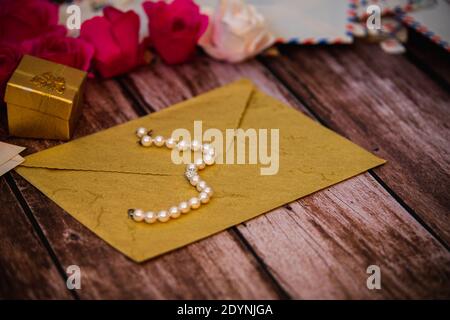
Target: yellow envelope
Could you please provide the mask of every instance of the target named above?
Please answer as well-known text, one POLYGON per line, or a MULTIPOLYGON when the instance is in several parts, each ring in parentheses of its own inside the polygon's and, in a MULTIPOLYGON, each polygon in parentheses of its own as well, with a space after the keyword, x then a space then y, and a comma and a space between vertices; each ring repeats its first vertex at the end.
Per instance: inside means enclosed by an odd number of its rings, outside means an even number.
POLYGON ((29 156, 16 171, 79 221, 115 248, 136 261, 142 261, 183 246, 255 217, 270 210, 353 176, 386 162, 317 123, 301 113, 256 89, 249 80, 240 80, 161 111, 77 140, 29 156), (185 165, 173 165, 169 151, 165 148, 143 148, 136 143, 135 129, 141 126, 153 129, 154 133, 168 137, 175 128, 187 128, 193 135, 193 124, 195 120, 203 120, 203 129, 216 128, 222 131, 235 128, 279 129, 279 169, 276 175, 261 175, 259 164, 217 164, 202 171, 201 176, 213 187, 215 194, 210 203, 175 220, 165 223, 148 224, 135 222, 128 218, 127 209, 134 208, 161 210, 198 194, 184 177, 185 165))

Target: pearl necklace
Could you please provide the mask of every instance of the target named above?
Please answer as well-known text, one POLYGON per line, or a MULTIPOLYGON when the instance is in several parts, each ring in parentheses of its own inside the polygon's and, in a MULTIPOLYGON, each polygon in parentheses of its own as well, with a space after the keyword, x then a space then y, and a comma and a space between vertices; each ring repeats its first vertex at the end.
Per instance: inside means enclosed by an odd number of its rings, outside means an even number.
POLYGON ((141 139, 137 142, 144 147, 149 147, 153 145, 160 147, 164 146, 171 150, 175 148, 181 151, 185 151, 189 149, 193 152, 202 152, 203 157, 197 159, 194 164, 188 164, 185 172, 185 176, 192 186, 196 188, 199 193, 198 197, 193 197, 187 201, 184 201, 175 206, 171 206, 168 210, 162 210, 158 212, 148 211, 145 212, 141 209, 128 209, 128 216, 137 222, 145 222, 151 224, 157 221, 162 222, 166 222, 173 218, 177 218, 182 214, 186 214, 192 209, 197 209, 203 204, 208 203, 213 194, 213 189, 207 185, 205 181, 200 178, 198 171, 203 169, 208 165, 213 165, 215 162, 215 150, 210 144, 202 144, 198 141, 194 140, 190 143, 184 140, 177 143, 173 138, 166 139, 161 136, 151 137, 152 131, 145 128, 141 127, 136 130, 136 136, 141 139))

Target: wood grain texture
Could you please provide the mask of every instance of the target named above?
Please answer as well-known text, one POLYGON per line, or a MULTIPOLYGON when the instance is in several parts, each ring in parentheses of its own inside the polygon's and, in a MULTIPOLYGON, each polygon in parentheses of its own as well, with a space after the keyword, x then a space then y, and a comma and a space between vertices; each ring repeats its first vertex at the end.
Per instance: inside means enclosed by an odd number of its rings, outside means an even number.
POLYGON ((387 55, 375 44, 357 43, 353 46, 332 48, 304 48, 284 47, 282 56, 276 59, 265 58, 264 62, 289 88, 309 106, 310 110, 322 120, 326 125, 380 156, 388 160, 388 165, 382 166, 373 171, 441 238, 448 246, 450 239, 450 196, 448 192, 450 184, 450 138, 449 121, 450 93, 446 91, 403 56, 387 55))
POLYGON ((425 72, 429 74, 446 87, 446 89, 450 88, 450 56, 448 52, 421 34, 412 29, 408 29, 408 40, 406 44, 407 51, 405 55, 409 58, 425 72))
MULTIPOLYGON (((76 292, 81 299, 166 299, 170 298, 199 299, 211 298, 232 299, 246 298, 251 299, 279 298, 283 296, 252 255, 232 232, 223 232, 209 238, 142 264, 133 262, 111 247, 79 223, 17 174, 13 173, 14 178, 28 205, 61 262, 63 268, 73 264, 80 266, 82 274, 82 289, 76 292)), ((137 116, 131 104, 122 93, 119 85, 113 80, 107 81, 92 81, 87 85, 86 102, 76 135, 78 137, 127 121, 137 116)), ((59 142, 40 141, 21 139, 10 139, 11 142, 27 146, 31 153, 59 142)), ((12 234, 9 239, 15 239, 12 234)))
MULTIPOLYGON (((82 289, 76 293, 83 299, 92 298, 130 299, 139 298, 277 298, 282 297, 305 298, 450 298, 450 257, 448 251, 431 235, 368 174, 361 175, 297 201, 214 236, 141 264, 134 263, 110 247, 15 173, 13 178, 31 211, 55 253, 63 268, 71 264, 78 264, 82 270, 82 289), (369 264, 379 264, 382 274, 382 291, 369 291, 365 285, 366 269, 369 264)), ((169 67, 159 62, 139 69, 117 81, 90 81, 87 87, 87 97, 82 119, 76 131, 77 137, 92 133, 189 98, 244 76, 251 79, 266 92, 308 114, 303 104, 295 97, 274 77, 272 72, 254 60, 239 65, 229 65, 201 56, 188 65, 169 67)), ((59 143, 57 142, 9 138, 10 142, 27 146, 27 154, 59 143)), ((300 98, 308 102, 312 94, 307 89, 300 98)), ((362 138, 351 136, 352 140, 366 147, 362 138)), ((372 84, 360 82, 361 88, 368 91, 372 84)), ((371 126, 374 118, 368 117, 369 121, 360 125, 371 126)), ((404 90, 413 90, 409 83, 404 83, 404 90)), ((358 108, 359 100, 352 101, 351 107, 358 108)), ((6 234, 10 242, 17 237, 13 234, 6 234)), ((423 188, 435 186, 424 180, 423 188)), ((8 273, 8 281, 14 281, 16 276, 8 273)), ((329 105, 330 113, 334 113, 336 105, 329 105)), ((354 53, 350 52, 343 59, 353 58, 354 53)), ((361 117, 365 120, 367 109, 363 109, 361 117)), ((369 150, 377 147, 369 141, 369 150)), ((408 121, 413 116, 406 114, 408 121)), ((284 58, 277 58, 284 64, 284 58)))
POLYGON ((247 223, 239 228, 259 255, 266 263, 289 294, 302 299, 446 299, 450 298, 450 254, 428 233, 396 201, 386 201, 390 195, 368 174, 364 174, 319 192, 247 223), (369 290, 366 285, 368 275, 366 271, 369 265, 378 265, 381 271, 381 290, 369 290))
MULTIPOLYGON (((449 297, 450 254, 424 229, 369 175, 365 174, 300 200, 290 205, 238 226, 239 231, 257 252, 259 256, 289 295, 295 298, 370 298, 449 297), (366 269, 370 264, 379 264, 383 271, 383 291, 369 291, 365 285, 366 269)), ((144 68, 132 73, 124 81, 129 90, 135 94, 145 110, 158 110, 242 77, 248 77, 266 92, 300 109, 305 110, 299 101, 289 94, 271 74, 256 61, 233 65, 224 64, 201 56, 194 62, 184 66, 168 67, 158 62, 150 68, 144 68)))
POLYGON ((65 280, 58 271, 47 250, 37 235, 25 213, 20 206, 10 187, 8 185, 4 176, 0 178, 0 202, 1 206, 0 213, 1 218, 0 229, 0 299, 72 299, 72 296, 66 287, 65 280))

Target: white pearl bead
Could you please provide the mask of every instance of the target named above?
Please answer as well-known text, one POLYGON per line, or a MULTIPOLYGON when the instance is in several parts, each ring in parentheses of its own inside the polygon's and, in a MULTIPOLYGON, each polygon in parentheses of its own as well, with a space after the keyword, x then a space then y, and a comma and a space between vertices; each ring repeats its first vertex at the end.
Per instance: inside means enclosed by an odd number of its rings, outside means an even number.
POLYGON ((144 218, 145 222, 150 224, 155 222, 157 220, 157 216, 154 212, 150 211, 149 211, 144 214, 144 218))
POLYGON ((198 158, 197 160, 196 158, 195 164, 199 170, 201 170, 205 168, 205 163, 202 158, 198 158))
POLYGON ((196 171, 197 169, 196 165, 194 164, 188 164, 186 168, 187 171, 196 171))
POLYGON ((135 209, 133 212, 133 219, 138 222, 142 221, 144 218, 144 214, 143 210, 139 209, 135 209))
POLYGON ((196 197, 194 197, 189 200, 189 204, 192 209, 196 209, 200 207, 200 200, 196 197))
POLYGON ((213 197, 212 196, 214 193, 213 189, 211 187, 207 186, 207 187, 203 189, 203 193, 204 191, 209 197, 213 197))
POLYGON ((192 209, 197 209, 203 204, 207 204, 214 193, 211 187, 208 186, 206 182, 202 180, 198 174, 198 170, 202 170, 208 165, 213 165, 215 162, 215 149, 209 144, 202 145, 197 139, 190 142, 183 140, 177 143, 175 139, 171 138, 166 139, 162 136, 157 136, 153 138, 148 134, 146 128, 141 127, 136 130, 136 134, 140 139, 141 145, 147 147, 153 144, 159 147, 164 145, 170 149, 176 148, 180 151, 185 151, 189 149, 195 152, 202 151, 202 157, 196 159, 194 163, 187 166, 185 175, 193 186, 199 191, 198 197, 193 197, 187 201, 184 201, 175 206, 170 207, 168 211, 162 210, 157 213, 151 211, 145 212, 140 209, 129 210, 131 216, 136 222, 144 221, 151 224, 157 221, 165 222, 173 218, 178 218, 183 213, 187 213, 192 209))
POLYGON ((177 145, 177 149, 180 151, 184 151, 188 149, 189 147, 189 143, 184 140, 180 141, 177 145))
POLYGON ((186 213, 190 211, 190 205, 188 204, 189 203, 184 201, 180 203, 178 209, 179 207, 179 209, 182 213, 186 213))
POLYGON ((207 187, 207 183, 206 182, 202 180, 203 181, 199 181, 196 186, 196 187, 199 192, 206 188, 207 187))
POLYGON ((145 147, 147 147, 151 146, 152 142, 152 140, 150 136, 146 135, 142 136, 141 139, 140 144, 145 147))
POLYGON ((194 175, 196 176, 193 176, 190 180, 191 185, 196 186, 201 180, 201 179, 198 175, 194 175))
POLYGON ((174 139, 172 138, 168 138, 165 142, 166 147, 170 149, 173 149, 176 145, 176 143, 174 139))
POLYGON ((205 203, 204 204, 209 202, 209 196, 206 192, 202 192, 198 195, 200 196, 198 197, 201 203, 205 203))
POLYGON ((197 140, 193 140, 191 143, 191 149, 194 151, 199 151, 201 148, 201 143, 197 140))
POLYGON ((204 162, 208 165, 210 165, 214 164, 215 161, 213 156, 209 155, 210 154, 205 154, 203 158, 204 162))
POLYGON ((165 222, 169 220, 170 216, 168 212, 164 210, 160 210, 162 211, 159 211, 158 216, 158 220, 161 222, 165 222))
POLYGON ((215 150, 212 148, 209 149, 203 152, 204 155, 210 155, 212 157, 216 156, 215 155, 215 150))
POLYGON ((136 133, 137 137, 141 138, 145 135, 147 134, 147 129, 143 127, 139 127, 136 131, 136 133))
POLYGON ((207 150, 209 150, 213 147, 209 144, 203 144, 202 149, 204 154, 205 153, 209 151, 207 150))
POLYGON ((180 211, 177 206, 174 206, 169 209, 169 214, 171 218, 178 218, 180 215, 180 211))
POLYGON ((154 142, 156 146, 160 147, 164 145, 164 141, 165 142, 163 137, 161 136, 157 136, 154 138, 154 142))

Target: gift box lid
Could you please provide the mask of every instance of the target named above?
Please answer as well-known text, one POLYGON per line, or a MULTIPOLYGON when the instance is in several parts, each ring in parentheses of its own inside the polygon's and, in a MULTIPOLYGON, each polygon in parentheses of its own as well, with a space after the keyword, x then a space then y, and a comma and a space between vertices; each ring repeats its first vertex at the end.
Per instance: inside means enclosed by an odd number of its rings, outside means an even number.
POLYGON ((28 55, 24 56, 8 82, 5 95, 5 102, 31 109, 63 119, 69 119, 71 115, 73 105, 76 101, 80 89, 86 77, 86 72, 70 67, 28 55))

